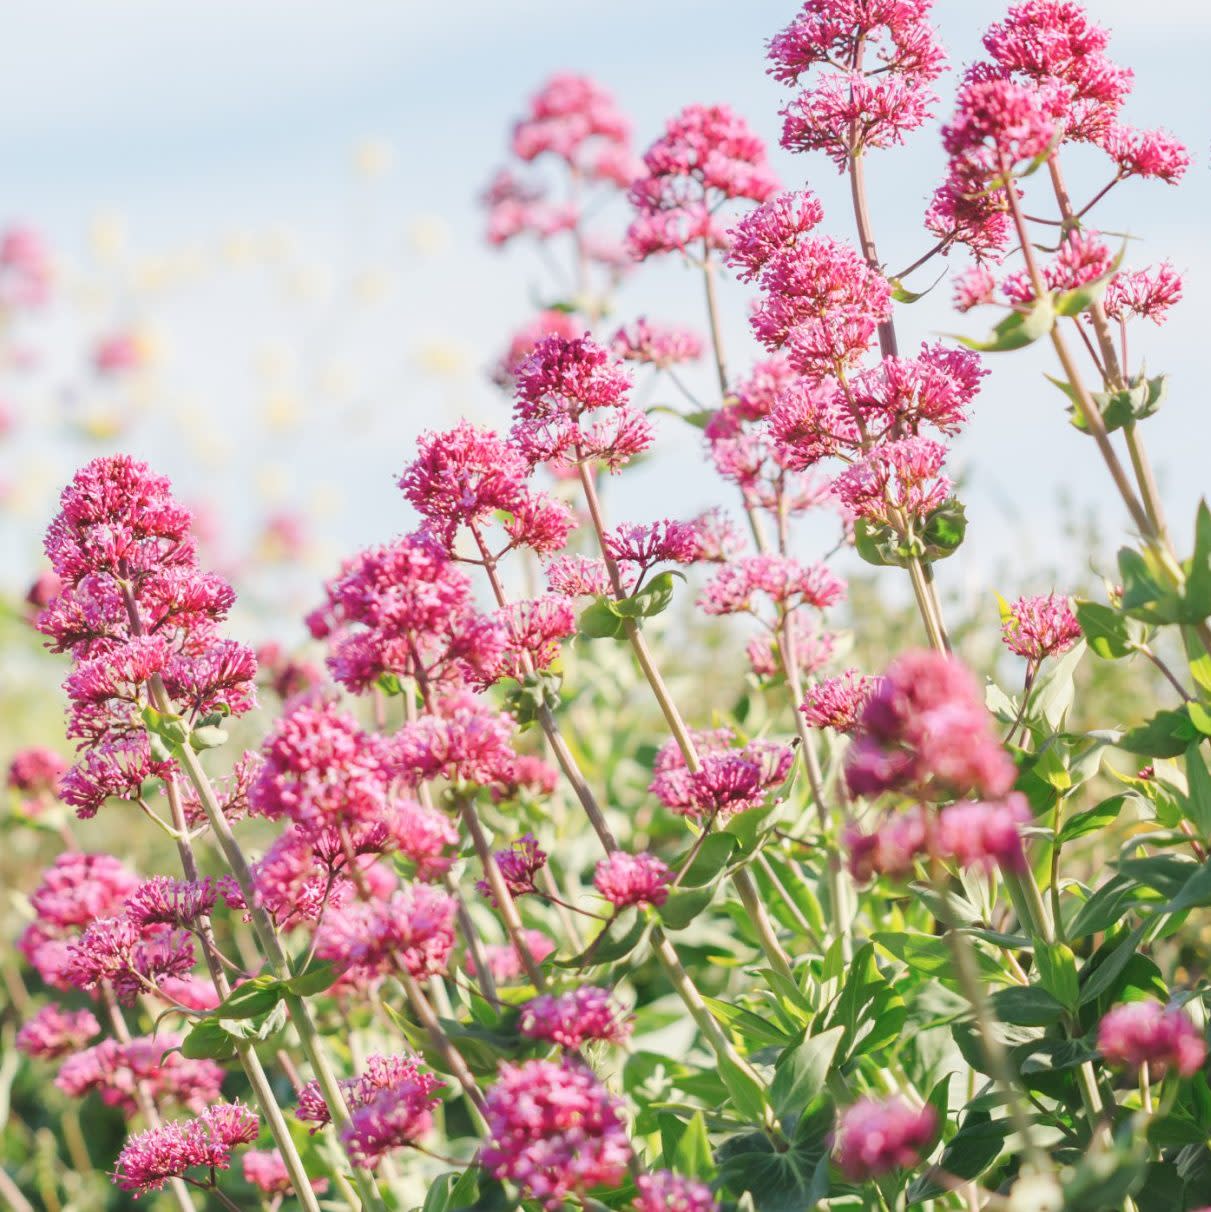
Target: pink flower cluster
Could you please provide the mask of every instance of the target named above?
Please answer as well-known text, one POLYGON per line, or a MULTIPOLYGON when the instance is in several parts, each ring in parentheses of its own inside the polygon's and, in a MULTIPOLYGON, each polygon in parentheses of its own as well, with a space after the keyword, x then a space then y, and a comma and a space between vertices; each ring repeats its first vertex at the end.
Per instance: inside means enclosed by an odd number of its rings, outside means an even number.
POLYGON ((726 226, 717 213, 724 203, 741 198, 762 202, 779 188, 768 162, 764 144, 728 106, 689 105, 668 121, 664 133, 648 149, 643 158, 645 173, 633 182, 629 197, 637 213, 627 233, 627 244, 636 259, 674 252, 701 258, 727 246, 726 226))
POLYGON ((661 1170, 639 1177, 637 1181, 638 1194, 633 1205, 634 1212, 718 1212, 718 1204, 706 1184, 661 1170))
POLYGON ((865 1181, 897 1169, 913 1167, 919 1164, 937 1133, 937 1114, 929 1103, 917 1110, 898 1098, 882 1100, 867 1098, 850 1105, 841 1115, 834 1150, 838 1166, 851 1182, 865 1181))
POLYGON ((519 1023, 520 1032, 528 1038, 549 1041, 571 1051, 577 1050, 590 1041, 617 1043, 628 1037, 633 1024, 613 1001, 608 990, 585 984, 567 993, 558 995, 543 995, 532 1000, 523 1007, 519 1023))
POLYGON ((611 340, 610 347, 615 356, 627 361, 651 365, 660 369, 698 360, 703 355, 702 339, 691 330, 676 326, 657 325, 640 316, 633 324, 619 328, 611 340))
POLYGON ((1134 1070, 1147 1063, 1153 1076, 1159 1076, 1171 1069, 1187 1078, 1203 1068, 1207 1052, 1206 1040, 1187 1015, 1176 1007, 1166 1007, 1155 1001, 1143 1000, 1116 1006, 1103 1017, 1098 1028, 1098 1048, 1107 1063, 1134 1070))
POLYGON ((692 739, 698 756, 698 768, 692 771, 675 739, 668 741, 658 753, 653 766, 653 777, 649 789, 665 806, 678 814, 700 818, 726 817, 762 805, 771 790, 785 782, 793 760, 792 750, 776 742, 757 739, 740 748, 730 746, 734 736, 728 728, 693 733, 692 739))
POLYGON ((1015 780, 1015 767, 993 734, 979 687, 970 673, 956 658, 924 650, 906 651, 891 664, 863 709, 846 764, 846 778, 852 794, 870 796, 893 790, 930 799, 973 793, 990 799, 1005 796, 1015 780))
POLYGON ((187 511, 172 496, 169 482, 127 455, 94 459, 79 471, 62 493, 59 512, 47 531, 46 552, 63 586, 36 622, 55 650, 71 652, 75 667, 65 686, 73 704, 68 733, 80 740, 81 757, 60 782, 60 793, 81 817, 92 817, 107 798, 135 798, 148 778, 172 776, 174 764, 154 755, 140 714, 150 703, 153 684, 189 726, 214 712, 238 714, 254 706, 256 662, 251 649, 219 637, 218 627, 235 599, 226 582, 199 569, 187 511))
POLYGON ((615 851, 598 862, 594 876, 594 885, 600 894, 618 910, 628 907, 648 904, 658 907, 664 904, 668 897, 672 874, 667 864, 653 854, 632 854, 621 851, 615 851))
POLYGON ((1011 651, 1033 663, 1037 663, 1048 657, 1058 656, 1071 649, 1081 637, 1082 633, 1067 596, 1051 594, 1033 597, 1023 597, 1014 602, 1002 624, 1002 639, 1011 651))
POLYGON ((930 116, 930 104, 936 100, 929 86, 943 71, 946 58, 926 17, 932 0, 805 0, 797 17, 769 42, 770 75, 786 85, 805 84, 800 94, 783 109, 783 146, 792 151, 824 151, 843 171, 850 159, 870 150, 894 146, 930 116))
POLYGON ((237 1146, 255 1142, 259 1133, 258 1116, 242 1104, 218 1102, 193 1119, 174 1121, 132 1136, 128 1139, 117 1160, 113 1174, 114 1182, 124 1190, 140 1195, 160 1190, 170 1178, 181 1177, 193 1169, 226 1170, 230 1168, 231 1154, 237 1146))
POLYGON ((607 1092, 590 1070, 575 1061, 530 1060, 519 1064, 502 1064, 497 1081, 486 1095, 484 1112, 490 1138, 480 1152, 481 1164, 497 1179, 516 1183, 523 1193, 551 1212, 563 1207, 566 1201, 597 1186, 617 1186, 625 1174, 632 1152, 622 1115, 622 1102, 607 1092))

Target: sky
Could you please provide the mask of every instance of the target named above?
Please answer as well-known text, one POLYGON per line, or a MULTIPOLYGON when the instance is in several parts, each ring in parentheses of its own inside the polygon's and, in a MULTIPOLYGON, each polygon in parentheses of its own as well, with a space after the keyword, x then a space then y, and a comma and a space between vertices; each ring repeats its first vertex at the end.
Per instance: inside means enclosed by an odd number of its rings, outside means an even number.
MULTIPOLYGON (((764 75, 763 42, 795 14, 790 0, 496 0, 390 0, 269 0, 165 6, 156 0, 45 0, 9 8, 0 60, 0 225, 21 220, 44 230, 62 265, 66 304, 29 327, 41 366, 0 386, 22 423, 0 446, 0 484, 10 484, 0 536, 4 583, 25 581, 58 485, 80 460, 117 444, 153 461, 237 543, 275 509, 304 514, 320 539, 316 577, 351 550, 411 525, 395 484, 417 432, 464 415, 504 425, 508 407, 482 373, 538 301, 553 294, 529 248, 497 253, 484 246, 477 194, 504 157, 508 130, 528 95, 555 69, 588 72, 610 88, 633 118, 640 149, 684 103, 728 102, 768 139, 782 180, 820 193, 831 234, 853 236, 844 182, 822 157, 791 156, 776 147, 783 89, 764 75), (131 324, 151 335, 155 369, 134 388, 96 382, 85 355, 96 336, 131 324), (138 421, 102 441, 80 434, 131 413, 138 421), (358 170, 357 149, 384 164, 378 176, 358 170)), ((1111 51, 1137 71, 1127 121, 1169 127, 1191 147, 1197 162, 1180 188, 1134 183, 1112 195, 1101 224, 1128 237, 1129 264, 1169 258, 1187 274, 1186 301, 1164 329, 1140 329, 1149 371, 1171 374, 1170 400, 1146 431, 1177 532, 1184 535, 1206 482, 1202 452, 1211 436, 1205 393, 1204 317, 1211 313, 1207 151, 1211 143, 1211 7, 1198 0, 1093 0, 1089 9, 1116 32, 1111 51)), ((977 582, 994 568, 1044 569, 1065 555, 1055 505, 1061 491, 1112 533, 1125 526, 1091 442, 1066 425, 1063 397, 1043 379, 1049 352, 1039 347, 993 361, 993 374, 953 457, 972 521, 967 548, 945 576, 977 582)), ((920 218, 945 163, 933 126, 901 149, 872 156, 868 171, 879 250, 890 268, 909 264, 928 246, 920 218)), ((616 517, 686 516, 722 497, 702 468, 696 435, 669 419, 657 457, 610 488, 616 517)), ((618 321, 642 315, 704 328, 700 282, 668 262, 637 273, 618 298, 618 321)), ((1000 2, 938 0, 934 13, 956 66, 976 56, 981 28, 1004 12, 1000 2)), ((898 316, 902 348, 956 330, 979 335, 986 321, 951 314, 947 282, 898 316)), ((745 326, 745 292, 733 283, 723 291, 727 342, 737 368, 759 354, 745 326)), ((1102 185, 1101 169, 1078 158, 1070 173, 1078 196, 1102 185)), ((924 290, 948 265, 932 262, 910 285, 924 290)), ((941 83, 945 113, 954 76, 941 83)))

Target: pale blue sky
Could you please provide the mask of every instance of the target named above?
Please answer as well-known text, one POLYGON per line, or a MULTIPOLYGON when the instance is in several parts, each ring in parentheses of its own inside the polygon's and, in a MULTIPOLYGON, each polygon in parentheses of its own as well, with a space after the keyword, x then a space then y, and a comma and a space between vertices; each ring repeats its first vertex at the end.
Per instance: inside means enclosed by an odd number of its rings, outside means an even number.
MULTIPOLYGON (((524 249, 502 256, 483 247, 475 195, 502 156, 507 128, 525 96, 553 69, 585 70, 610 87, 633 117, 640 147, 682 103, 728 101, 774 144, 783 91, 763 75, 762 41, 795 13, 791 0, 524 0, 216 2, 169 6, 154 0, 46 0, 9 7, 0 62, 0 222, 24 218, 44 228, 70 264, 83 263, 89 222, 99 210, 121 214, 138 255, 202 250, 205 265, 226 233, 287 230, 294 250, 265 255, 284 272, 270 281, 260 269, 211 268, 152 304, 143 292, 97 304, 84 327, 152 314, 169 350, 152 417, 129 444, 172 475, 190 499, 208 498, 235 532, 272 503, 301 507, 317 517, 331 557, 409 524, 393 483, 417 429, 451 421, 458 410, 505 423, 504 407, 478 373, 526 314, 540 274, 524 249), (287 350, 285 378, 296 363, 324 383, 345 377, 357 403, 352 419, 309 391, 305 425, 254 450, 240 439, 269 350, 287 350), (351 314, 341 294, 318 306, 293 302, 279 286, 319 264, 350 270, 383 261, 393 270, 395 289, 379 309, 351 314), (394 169, 371 189, 350 171, 350 148, 366 135, 386 139, 395 150, 394 169), (451 344, 465 351, 469 369, 450 378, 423 374, 421 364, 451 344), (437 215, 450 235, 442 252, 420 256, 408 235, 437 215), (204 466, 185 448, 176 411, 188 410, 187 429, 206 433, 215 458, 204 466)), ((1164 330, 1142 329, 1151 369, 1172 372, 1172 400, 1147 431, 1180 530, 1207 482, 1206 316, 1211 314, 1207 150, 1211 140, 1211 7, 1198 0, 1096 0, 1088 7, 1117 32, 1112 49, 1138 73, 1128 120, 1168 126, 1191 145, 1197 163, 1180 189, 1132 184, 1109 204, 1103 224, 1139 236, 1134 262, 1169 257, 1188 272, 1186 303, 1164 330)), ((1107 528, 1121 526, 1092 445, 1065 425, 1062 397, 1040 377, 1048 361, 1042 349, 1001 358, 953 462, 968 473, 973 546, 945 574, 970 581, 1001 559, 1047 560, 1057 551, 1052 502, 1065 480, 1079 501, 1104 501, 1107 528)), ((919 219, 944 162, 934 130, 922 131, 906 149, 873 157, 869 172, 881 251, 892 268, 912 261, 926 245, 919 219)), ((0 451, 0 476, 35 475, 18 516, 1 528, 6 582, 21 581, 56 482, 93 446, 63 442, 43 419, 0 451)), ((620 484, 612 507, 618 516, 688 515, 718 492, 698 469, 694 437, 668 423, 664 458, 620 484)), ((640 313, 702 326, 699 282, 670 265, 638 274, 620 299, 620 319, 640 313)), ((842 182, 824 159, 774 152, 787 184, 808 183, 822 195, 831 232, 853 234, 842 182)), ((956 65, 977 54, 979 31, 1005 7, 980 0, 939 0, 935 12, 956 65)), ((899 319, 906 348, 938 331, 980 331, 984 320, 950 316, 947 283, 899 319)), ((744 294, 732 287, 724 302, 735 365, 756 354, 743 320, 744 294)), ((62 387, 33 378, 18 397, 29 410, 63 404, 62 387)), ((46 347, 60 362, 81 336, 66 321, 52 325, 46 347)))

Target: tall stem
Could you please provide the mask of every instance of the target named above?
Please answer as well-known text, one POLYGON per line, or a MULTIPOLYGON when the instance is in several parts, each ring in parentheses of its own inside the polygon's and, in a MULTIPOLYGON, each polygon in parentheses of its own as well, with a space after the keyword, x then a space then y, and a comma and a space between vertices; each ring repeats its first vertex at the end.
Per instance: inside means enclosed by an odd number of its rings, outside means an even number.
POLYGON ((460 1053, 455 1049, 440 1023, 422 988, 413 976, 404 972, 400 978, 408 995, 412 1007, 418 1018, 429 1034, 434 1046, 450 1071, 458 1081, 476 1111, 482 1114, 484 1107, 484 1100, 472 1073, 460 1053))
MULTIPOLYGON (((268 1078, 253 1047, 241 1039, 236 1044, 237 1055, 284 1162, 289 1178, 301 1205, 309 1212, 320 1212, 317 1198, 268 1078)), ((196 883, 200 878, 200 871, 189 835, 188 826, 175 777, 165 779, 165 792, 169 803, 181 867, 186 879, 196 883)), ((197 932, 213 985, 220 999, 225 999, 231 991, 208 917, 202 917, 197 924, 197 932)), ((166 713, 172 708, 161 677, 158 673, 150 681, 149 693, 157 710, 166 713)), ((124 588, 124 599, 132 634, 142 635, 142 622, 132 590, 124 588)))
MULTIPOLYGON (((236 879, 244 899, 254 933, 275 977, 284 981, 292 976, 288 961, 272 922, 257 896, 251 870, 210 783, 191 747, 187 743, 177 751, 178 758, 193 786, 228 865, 236 879)), ((305 1001, 296 994, 288 993, 283 1000, 328 1107, 338 1137, 350 1124, 349 1110, 342 1091, 326 1055, 321 1037, 305 1001)), ((385 1212, 385 1206, 372 1174, 363 1167, 353 1166, 354 1181, 363 1203, 375 1212, 385 1212)))
POLYGON ((709 326, 721 398, 726 398, 728 391, 728 372, 717 299, 715 276, 716 267, 708 241, 704 239, 703 263, 702 261, 709 326))
MULTIPOLYGON (((106 983, 100 986, 100 997, 115 1037, 121 1044, 130 1044, 131 1037, 124 1017, 112 991, 106 983)), ((139 1080, 134 1085, 134 1099, 149 1128, 159 1128, 163 1122, 153 1096, 146 1082, 139 1080)), ((182 1212, 196 1212, 196 1207, 188 1188, 181 1178, 169 1179, 169 1186, 178 1205, 182 1212)))
MULTIPOLYGON (((692 737, 666 685, 636 620, 623 619, 625 634, 690 772, 697 772, 701 765, 692 737)), ((751 914, 762 948, 773 967, 781 972, 791 970, 790 958, 782 947, 750 873, 743 866, 732 873, 732 883, 751 914)), ((582 461, 579 465, 580 477, 590 514, 607 569, 608 575, 616 597, 623 597, 623 585, 617 565, 606 550, 604 520, 591 470, 582 461)))

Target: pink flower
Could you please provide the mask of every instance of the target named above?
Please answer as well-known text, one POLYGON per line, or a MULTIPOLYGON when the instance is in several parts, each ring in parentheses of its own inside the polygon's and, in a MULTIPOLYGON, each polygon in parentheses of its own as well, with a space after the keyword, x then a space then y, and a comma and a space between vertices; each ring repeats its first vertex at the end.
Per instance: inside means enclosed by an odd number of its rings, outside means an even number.
POLYGON ((1071 607, 1070 599, 1066 595, 1052 594, 1019 598, 1009 609, 1009 614, 1002 624, 1002 638, 1009 650, 1031 662, 1038 662, 1050 656, 1057 656, 1071 649, 1081 637, 1081 630, 1071 607))
POLYGON ((746 123, 725 106, 690 105, 668 121, 663 135, 644 154, 645 173, 632 184, 629 196, 638 213, 628 232, 628 243, 636 259, 667 252, 684 252, 701 241, 702 251, 726 247, 725 227, 714 214, 723 202, 744 197, 760 203, 777 190, 778 184, 769 166, 763 142, 750 131, 746 123))
POLYGON ((523 1006, 519 1022, 519 1030, 526 1038, 549 1041, 571 1051, 579 1050, 586 1042, 597 1041, 616 1043, 626 1038, 632 1030, 632 1023, 612 1000, 608 990, 587 985, 561 995, 544 995, 534 998, 523 1006))
POLYGON ((941 856, 953 859, 960 867, 991 867, 995 865, 1007 871, 1023 872, 1026 862, 1020 831, 1021 826, 1031 823, 1033 818, 1024 796, 1019 793, 1012 793, 1003 800, 955 803, 943 809, 938 819, 935 847, 941 856))
POLYGON ((878 686, 878 679, 862 675, 855 669, 849 669, 839 676, 821 680, 808 688, 804 700, 799 709, 810 727, 829 728, 842 733, 848 733, 855 727, 867 702, 878 686))
POLYGON ((81 1098, 94 1090, 105 1105, 118 1107, 133 1115, 137 1107, 136 1090, 142 1084, 157 1102, 169 1100, 196 1113, 201 1112, 221 1097, 220 1088, 225 1075, 222 1067, 213 1061, 187 1059, 178 1052, 183 1036, 170 1032, 160 1032, 156 1036, 138 1037, 124 1043, 111 1039, 67 1055, 55 1079, 55 1086, 72 1098, 81 1098))
POLYGON ((141 1195, 161 1189, 170 1178, 183 1176, 191 1169, 225 1170, 230 1168, 231 1153, 239 1145, 254 1142, 259 1134, 259 1121, 256 1114, 240 1103, 216 1103, 191 1120, 173 1121, 130 1137, 118 1157, 112 1177, 120 1188, 141 1195))
POLYGON ((698 603, 705 613, 713 615, 754 612, 758 595, 768 598, 780 611, 791 611, 805 605, 824 610, 844 597, 845 585, 823 564, 803 565, 790 558, 772 554, 742 557, 737 563, 722 566, 705 588, 698 603))
POLYGON ((719 507, 705 511, 692 521, 694 532, 694 551, 693 560, 697 562, 726 563, 740 555, 744 548, 744 542, 736 525, 719 507))
POLYGON ((363 731, 353 718, 331 704, 312 706, 303 704, 280 718, 263 746, 264 761, 249 790, 250 806, 255 813, 274 819, 286 817, 308 830, 372 823, 385 816, 389 782, 386 746, 381 740, 363 731))
POLYGON ((619 1100, 611 1096, 588 1069, 572 1061, 531 1060, 518 1064, 503 1064, 496 1084, 487 1093, 484 1112, 490 1137, 480 1154, 481 1163, 495 1179, 517 1183, 525 1197, 534 1199, 551 1212, 556 1212, 569 1198, 599 1186, 616 1186, 623 1179, 631 1152, 619 1100))
POLYGON ((992 303, 995 297, 996 279, 986 267, 976 266, 954 278, 954 308, 963 314, 977 306, 992 303))
POLYGON ((40 884, 31 896, 30 902, 40 925, 62 929, 85 927, 98 918, 117 916, 140 881, 121 861, 112 855, 69 852, 61 855, 43 872, 40 884))
POLYGON ((673 326, 657 326, 642 316, 629 327, 620 327, 612 338, 610 345, 612 353, 621 359, 663 368, 697 360, 702 356, 703 348, 701 338, 691 330, 673 326))
POLYGON ((655 856, 647 853, 633 854, 616 850, 597 863, 593 884, 602 896, 620 910, 625 907, 649 904, 658 907, 664 904, 668 897, 672 874, 667 864, 655 856))
MULTIPOLYGON (((568 508, 527 484, 530 468, 524 456, 495 431, 462 422, 451 431, 425 433, 418 440, 418 454, 399 481, 405 496, 449 550, 463 526, 479 534, 498 512, 514 515, 514 532, 505 550, 522 545, 544 553, 562 548, 574 523, 568 508)), ((497 559, 504 551, 493 553, 497 559)))
POLYGON ((868 518, 885 525, 898 525, 900 517, 921 521, 946 502, 950 495, 951 482, 941 471, 947 451, 940 443, 922 437, 911 437, 884 443, 847 468, 834 482, 834 488, 843 506, 855 516, 868 518))
POLYGON ((878 875, 901 879, 911 875, 917 858, 927 851, 928 829, 924 810, 918 805, 904 812, 891 814, 873 832, 865 834, 852 825, 846 828, 842 840, 849 855, 848 866, 855 879, 861 883, 867 883, 878 875))
MULTIPOLYGON (((833 655, 836 640, 831 633, 819 629, 805 618, 802 611, 790 616, 795 661, 801 674, 813 675, 826 665, 833 655)), ((784 676, 783 653, 784 637, 782 631, 762 631, 747 641, 746 652, 752 671, 758 678, 775 678, 784 676)))
POLYGON ((52 796, 56 794, 58 781, 68 767, 63 758, 52 750, 38 745, 18 750, 10 761, 6 778, 7 787, 34 796, 52 796))
POLYGON ((612 95, 589 77, 567 73, 560 73, 551 77, 531 99, 529 113, 514 126, 512 146, 514 152, 521 160, 530 161, 542 155, 552 155, 581 168, 586 165, 585 152, 593 147, 594 141, 625 148, 629 135, 629 122, 617 107, 612 95))
POLYGON ((513 748, 514 722, 511 716, 493 710, 487 702, 465 692, 438 701, 433 712, 401 727, 394 739, 394 752, 400 773, 412 781, 442 777, 488 786, 511 781, 516 756, 513 748))
MULTIPOLYGON (((247 1150, 242 1157, 242 1169, 244 1180, 265 1197, 286 1197, 294 1191, 282 1154, 277 1149, 267 1150, 247 1150)), ((319 1194, 328 1190, 328 1179, 322 1178, 310 1179, 311 1188, 319 1194)))
POLYGON ((1105 1060, 1112 1065, 1135 1069, 1146 1063, 1154 1077, 1172 1068, 1185 1078, 1197 1073, 1205 1062, 1207 1049, 1204 1038, 1184 1012, 1175 1007, 1165 1007, 1153 1000, 1142 1000, 1114 1007, 1101 1020, 1098 1030, 1098 1048, 1105 1060))
POLYGON ((507 349, 492 372, 493 381, 500 387, 510 391, 514 388, 516 370, 533 351, 536 345, 546 336, 555 335, 567 340, 573 340, 583 334, 583 324, 575 315, 563 310, 547 310, 540 313, 526 325, 514 334, 507 349))
POLYGON ((1012 7, 1004 21, 991 26, 983 38, 984 46, 999 69, 1025 80, 1061 85, 1067 95, 1066 132, 1068 138, 1089 139, 1109 123, 1128 95, 1132 84, 1132 72, 1113 63, 1104 53, 1110 39, 1107 31, 1090 21, 1083 7, 1071 0, 1027 0, 1012 7))
POLYGON ((640 1176, 637 1181, 638 1192, 632 1207, 635 1212, 718 1212, 718 1205, 706 1184, 662 1170, 640 1176))
POLYGON ((521 679, 526 673, 549 668, 560 655, 561 642, 576 633, 577 624, 575 610, 567 598, 555 595, 546 595, 537 599, 515 602, 499 609, 494 616, 506 636, 506 646, 489 680, 495 681, 505 677, 521 679))
POLYGON ((391 1150, 412 1144, 432 1129, 432 1107, 445 1083, 421 1070, 413 1058, 407 1056, 375 1057, 369 1059, 365 1073, 347 1093, 351 1114, 350 1124, 340 1135, 350 1155, 355 1161, 373 1170, 391 1150))
POLYGON ((838 1165, 851 1182, 859 1182, 902 1168, 914 1167, 920 1163, 937 1130, 937 1114, 929 1104, 917 1110, 897 1097, 885 1100, 862 1099, 849 1107, 841 1114, 834 1151, 838 1165))
POLYGON ((78 817, 84 820, 93 817, 104 803, 111 798, 136 799, 149 779, 167 777, 176 770, 175 764, 152 758, 146 733, 102 741, 97 747, 87 749, 62 778, 60 785, 60 796, 65 803, 74 808, 78 817))
POLYGON ((553 559, 545 565, 547 584, 551 592, 568 597, 598 596, 608 593, 610 588, 608 575, 604 560, 577 555, 563 555, 553 559))
MULTIPOLYGON (((509 893, 514 897, 537 892, 534 882, 534 875, 546 865, 548 856, 539 846, 532 834, 528 833, 515 841, 506 849, 495 852, 494 859, 509 893)), ((496 902, 490 883, 486 880, 477 881, 477 890, 495 906, 496 902)))
POLYGON ((1159 326, 1165 322, 1169 308, 1181 301, 1183 284, 1181 277, 1169 261, 1141 270, 1120 272, 1114 275, 1109 282, 1104 299, 1104 309, 1110 318, 1123 322, 1133 317, 1150 319, 1159 326))
POLYGON ((51 1059, 77 1052, 100 1033, 100 1026, 95 1016, 88 1010, 68 1011, 53 1003, 45 1006, 23 1024, 14 1041, 16 1048, 28 1056, 51 1059))
POLYGON ((399 853, 417 865, 417 877, 424 881, 439 878, 453 860, 445 858, 445 851, 457 844, 459 837, 458 829, 452 821, 438 810, 410 800, 396 801, 390 821, 391 832, 399 853))
POLYGON ((1158 179, 1170 184, 1179 182, 1191 164, 1191 158, 1185 146, 1164 130, 1142 131, 1115 123, 1099 137, 1100 145, 1117 165, 1120 177, 1135 176, 1158 179))
POLYGON ((177 880, 164 876, 156 876, 138 886, 126 901, 125 916, 140 929, 161 925, 173 926, 179 929, 192 929, 213 910, 219 894, 219 887, 212 880, 191 881, 177 880))
POLYGON ((119 1001, 125 1005, 133 1005, 140 993, 155 985, 161 976, 180 977, 188 974, 194 966, 195 956, 192 939, 188 933, 169 930, 144 931, 128 918, 98 918, 80 936, 68 943, 64 974, 76 988, 92 989, 103 983, 111 985, 119 1001))
POLYGON ((823 209, 817 197, 807 189, 776 194, 745 215, 728 234, 729 248, 726 258, 727 263, 738 271, 737 276, 743 281, 755 280, 774 255, 796 243, 801 236, 818 226, 823 220, 823 209))
POLYGON ((630 575, 641 578, 653 567, 662 563, 692 563, 697 555, 699 537, 697 529, 693 523, 665 519, 654 523, 645 525, 625 523, 604 534, 603 541, 604 553, 630 575))
POLYGON ((966 418, 966 414, 988 372, 978 355, 966 350, 948 348, 938 343, 931 346, 923 344, 916 357, 892 356, 883 359, 878 368, 858 376, 850 386, 856 405, 863 415, 868 431, 880 436, 895 429, 904 434, 917 434, 923 425, 929 425, 947 435, 957 434, 966 418))
POLYGON ((764 298, 753 310, 749 321, 758 340, 770 351, 784 349, 793 368, 815 381, 858 365, 874 340, 878 325, 891 315, 890 288, 882 275, 871 269, 856 249, 828 237, 806 236, 775 254, 767 263, 758 281, 764 298))
POLYGON ((932 798, 940 794, 972 792, 992 799, 1006 795, 1015 779, 1015 767, 994 736, 980 689, 971 674, 956 658, 925 650, 910 650, 894 660, 864 708, 847 759, 846 778, 853 795, 875 795, 891 789, 906 790, 932 798))
POLYGON ((793 759, 792 750, 773 742, 757 739, 740 749, 729 748, 730 730, 722 729, 712 733, 695 733, 693 737, 701 768, 690 771, 676 742, 670 739, 659 752, 653 767, 654 778, 648 788, 664 805, 680 815, 713 817, 717 815, 727 816, 761 805, 772 788, 784 782, 793 759))
POLYGON ((531 354, 516 370, 516 399, 511 439, 531 463, 554 462, 557 466, 598 460, 613 472, 651 444, 653 431, 646 417, 626 402, 631 386, 628 376, 612 362, 607 351, 587 336, 574 341, 551 335, 538 342, 531 354))
MULTIPOLYGON (((512 943, 502 944, 488 944, 483 947, 485 961, 496 984, 501 985, 517 981, 524 976, 524 968, 520 955, 512 943)), ((521 932, 524 944, 536 963, 540 964, 557 950, 555 944, 541 931, 526 929, 521 932)), ((469 954, 465 961, 472 976, 476 975, 474 959, 469 954)))

